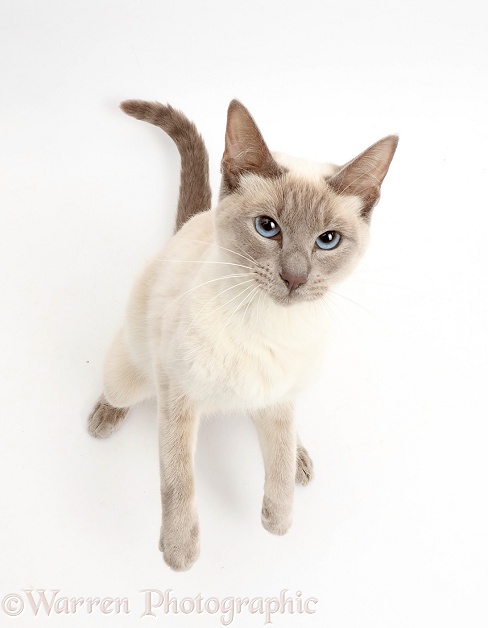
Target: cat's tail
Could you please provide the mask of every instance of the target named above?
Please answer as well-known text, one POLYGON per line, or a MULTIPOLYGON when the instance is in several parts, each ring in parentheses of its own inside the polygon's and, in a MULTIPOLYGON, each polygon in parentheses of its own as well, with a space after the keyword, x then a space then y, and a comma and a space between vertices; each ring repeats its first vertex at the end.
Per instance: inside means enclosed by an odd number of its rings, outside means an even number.
POLYGON ((195 214, 210 209, 211 205, 211 191, 209 181, 209 171, 208 154, 203 140, 193 123, 181 112, 168 105, 164 105, 157 102, 150 102, 139 100, 124 100, 120 106, 125 113, 138 119, 146 121, 163 129, 174 141, 179 151, 181 158, 181 170, 179 196, 175 231, 179 230, 181 226, 195 214))

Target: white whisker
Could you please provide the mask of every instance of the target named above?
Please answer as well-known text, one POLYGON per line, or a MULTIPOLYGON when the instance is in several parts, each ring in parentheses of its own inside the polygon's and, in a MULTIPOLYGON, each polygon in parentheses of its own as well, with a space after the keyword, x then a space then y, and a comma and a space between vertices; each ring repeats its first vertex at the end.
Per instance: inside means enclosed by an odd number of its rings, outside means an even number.
POLYGON ((187 241, 188 241, 206 244, 210 246, 215 246, 244 258, 245 259, 249 262, 253 263, 257 262, 248 256, 238 252, 232 249, 224 247, 216 243, 199 240, 185 238, 181 238, 187 241))
POLYGON ((264 290, 262 290, 257 302, 256 307, 256 315, 257 323, 256 328, 259 329, 262 327, 259 324, 259 317, 261 309, 261 304, 265 293, 264 290))
POLYGON ((329 289, 329 293, 331 297, 335 297, 333 296, 339 297, 353 304, 367 312, 374 318, 378 321, 378 319, 375 314, 362 305, 356 301, 337 292, 329 289))
MULTIPOLYGON (((218 346, 225 330, 228 326, 232 318, 242 305, 247 297, 247 294, 240 302, 230 315, 228 318, 219 335, 216 342, 216 346, 218 346)), ((248 286, 244 292, 248 290, 253 290, 252 286, 248 286)))
POLYGON ((243 313, 241 320, 241 324, 239 330, 241 331, 243 326, 246 315, 249 308, 249 307, 256 296, 257 292, 260 288, 260 287, 258 284, 250 294, 245 297, 249 297, 249 300, 243 313))
POLYGON ((172 301, 163 309, 162 313, 164 313, 168 308, 188 294, 195 290, 213 282, 233 278, 245 277, 254 274, 252 273, 242 273, 240 274, 236 274, 226 275, 209 280, 191 288, 172 301))
POLYGON ((324 312, 342 332, 344 331, 342 322, 340 317, 337 316, 334 308, 338 309, 342 314, 344 314, 343 310, 332 300, 322 300, 320 304, 324 312))
MULTIPOLYGON (((202 307, 193 319, 183 337, 185 336, 201 313, 211 302, 221 295, 229 290, 250 282, 254 281, 254 279, 250 279, 234 285, 224 290, 215 296, 202 307)), ((242 294, 247 291, 248 288, 253 287, 248 285, 245 289, 236 295, 235 295, 225 303, 220 305, 209 313, 204 316, 202 321, 211 316, 224 307, 236 299, 242 294)))
MULTIPOLYGON (((258 264, 257 260, 249 253, 247 253, 247 257, 251 259, 255 264, 258 264)), ((236 245, 235 245, 241 253, 246 254, 246 250, 245 252, 240 246, 236 245)))
POLYGON ((186 263, 207 264, 218 264, 238 266, 242 268, 246 268, 252 270, 252 267, 236 263, 230 262, 219 261, 203 260, 183 260, 164 258, 155 258, 157 261, 174 263, 186 263))

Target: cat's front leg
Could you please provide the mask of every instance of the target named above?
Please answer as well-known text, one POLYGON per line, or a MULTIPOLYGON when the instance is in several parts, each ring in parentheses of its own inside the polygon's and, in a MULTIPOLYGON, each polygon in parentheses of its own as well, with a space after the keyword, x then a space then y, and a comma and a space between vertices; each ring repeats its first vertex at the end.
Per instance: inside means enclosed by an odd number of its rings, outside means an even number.
POLYGON ((293 406, 288 402, 252 412, 251 415, 256 426, 262 452, 265 470, 265 480, 262 510, 262 525, 271 533, 281 535, 286 533, 291 525, 293 514, 293 499, 297 460, 297 440, 294 419, 293 406))
POLYGON ((161 384, 158 396, 160 464, 161 479, 162 523, 159 547, 163 554, 164 560, 173 570, 182 571, 189 569, 199 556, 199 528, 194 485, 194 455, 198 425, 198 414, 186 397, 180 394, 171 385, 161 384))

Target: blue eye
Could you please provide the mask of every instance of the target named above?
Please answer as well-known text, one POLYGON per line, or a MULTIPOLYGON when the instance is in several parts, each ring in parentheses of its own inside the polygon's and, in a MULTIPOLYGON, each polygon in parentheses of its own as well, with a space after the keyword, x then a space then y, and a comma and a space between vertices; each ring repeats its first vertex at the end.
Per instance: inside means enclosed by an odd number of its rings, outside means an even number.
POLYGON ((331 250, 337 247, 341 241, 341 237, 340 233, 333 231, 327 231, 319 236, 316 241, 317 246, 321 249, 326 250, 331 250))
POLYGON ((267 216, 260 216, 255 219, 254 223, 257 232, 262 236, 266 238, 272 238, 280 233, 281 229, 274 219, 267 216))

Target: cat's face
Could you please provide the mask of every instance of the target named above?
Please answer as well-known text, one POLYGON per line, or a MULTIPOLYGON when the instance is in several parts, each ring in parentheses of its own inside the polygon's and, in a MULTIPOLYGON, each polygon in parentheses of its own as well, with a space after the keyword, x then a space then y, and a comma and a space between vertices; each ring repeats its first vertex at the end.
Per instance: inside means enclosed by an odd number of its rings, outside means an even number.
POLYGON ((396 147, 397 138, 391 136, 380 141, 344 167, 300 163, 284 156, 272 156, 247 110, 234 100, 229 109, 225 151, 222 166, 223 179, 220 202, 216 214, 216 233, 219 244, 234 263, 246 265, 260 288, 276 302, 283 305, 320 299, 330 287, 349 274, 365 250, 368 239, 370 211, 379 198, 379 189, 396 147))
POLYGON ((244 260, 240 255, 234 256, 233 262, 244 264, 252 268, 256 282, 275 302, 285 305, 302 301, 310 301, 322 298, 329 287, 345 277, 356 264, 365 249, 368 238, 368 224, 360 214, 361 204, 355 197, 341 197, 334 192, 323 177, 313 180, 289 171, 276 178, 264 178, 254 174, 244 176, 238 189, 224 198, 218 207, 216 228, 219 245, 247 256, 249 260, 244 260))

